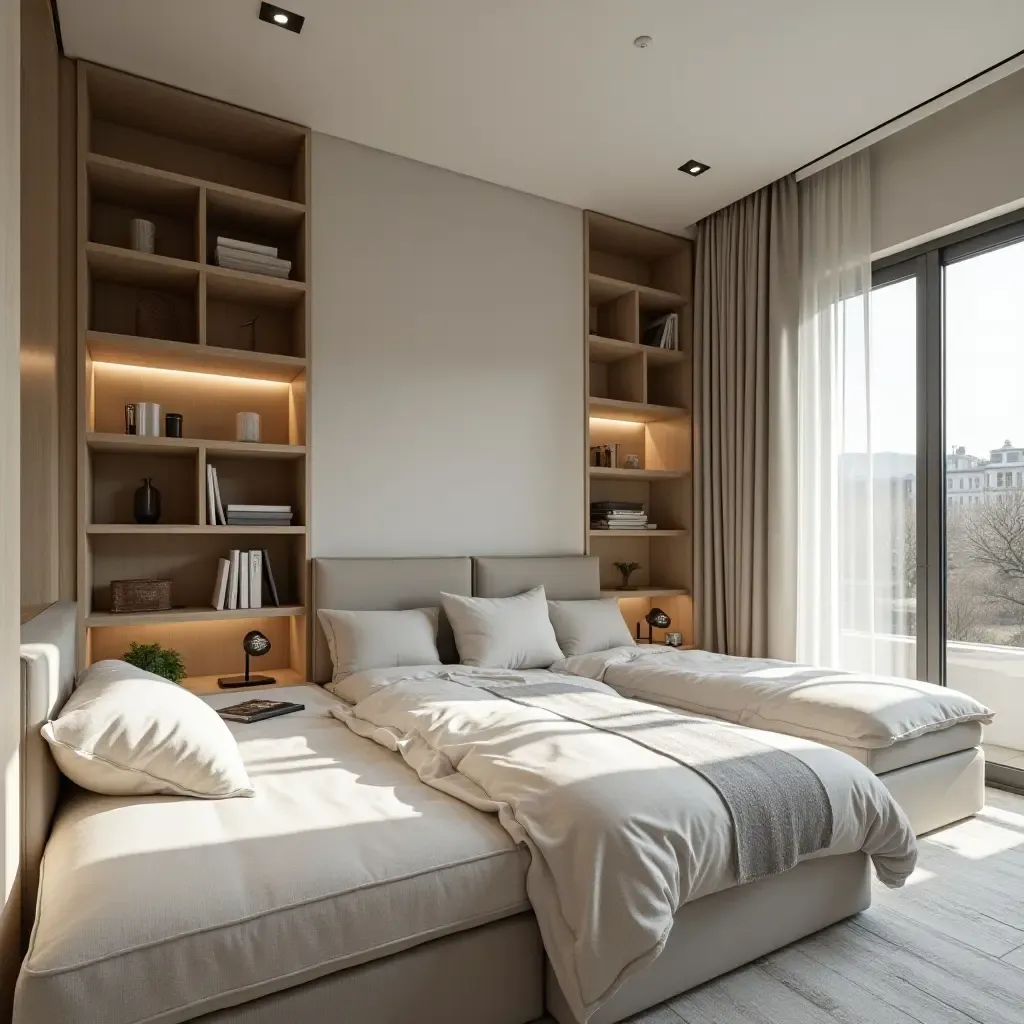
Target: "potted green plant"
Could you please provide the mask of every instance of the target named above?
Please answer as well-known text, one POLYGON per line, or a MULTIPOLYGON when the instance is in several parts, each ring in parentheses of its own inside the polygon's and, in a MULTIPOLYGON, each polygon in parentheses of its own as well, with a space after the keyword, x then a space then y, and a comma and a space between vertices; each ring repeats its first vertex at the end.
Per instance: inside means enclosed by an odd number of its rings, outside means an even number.
POLYGON ((634 590, 638 588, 629 585, 629 579, 633 572, 640 568, 640 563, 634 562, 615 562, 614 564, 621 574, 623 579, 621 590, 634 590))
POLYGON ((163 677, 175 683, 180 683, 187 673, 179 651, 162 647, 159 643, 143 644, 133 642, 123 655, 122 660, 136 667, 163 677))

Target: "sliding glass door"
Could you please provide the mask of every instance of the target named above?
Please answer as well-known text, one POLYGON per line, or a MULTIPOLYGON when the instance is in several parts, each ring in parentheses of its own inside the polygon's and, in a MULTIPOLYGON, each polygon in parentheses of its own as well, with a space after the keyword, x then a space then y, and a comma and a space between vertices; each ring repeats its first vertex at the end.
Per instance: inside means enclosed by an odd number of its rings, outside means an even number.
MULTIPOLYGON (((892 437, 905 436, 904 416, 913 417, 917 444, 916 472, 903 490, 915 489, 904 510, 906 530, 902 557, 893 540, 894 581, 897 561, 904 567, 904 593, 892 597, 908 614, 892 621, 916 640, 915 672, 899 673, 950 685, 974 696, 996 711, 996 723, 986 732, 986 751, 994 775, 1009 783, 1024 784, 1024 404, 1020 399, 1024 377, 1024 217, 1018 215, 950 237, 901 259, 891 259, 876 265, 872 305, 872 347, 895 365, 907 332, 916 338, 916 369, 900 373, 899 393, 889 397, 898 410, 881 413, 892 437)), ((888 471, 894 481, 903 471, 895 462, 888 471)))

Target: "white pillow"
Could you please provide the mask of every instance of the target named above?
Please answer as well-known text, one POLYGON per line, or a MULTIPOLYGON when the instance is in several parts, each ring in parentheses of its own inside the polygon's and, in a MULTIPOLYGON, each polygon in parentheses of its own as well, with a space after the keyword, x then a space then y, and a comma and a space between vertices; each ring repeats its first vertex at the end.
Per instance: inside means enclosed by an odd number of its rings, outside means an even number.
POLYGON ((333 681, 337 682, 352 674, 370 669, 441 664, 436 644, 440 609, 435 607, 400 611, 361 611, 318 609, 318 615, 326 636, 334 668, 333 681))
POLYGON ((635 642, 623 618, 616 598, 589 600, 548 601, 548 610, 558 643, 565 657, 588 654, 624 646, 633 646, 635 642))
POLYGON ((546 668, 562 657, 548 614, 544 588, 540 587, 510 598, 474 598, 442 593, 442 604, 453 629, 461 663, 469 666, 511 669, 546 668))
POLYGON ((161 794, 210 798, 252 796, 254 792, 232 732, 212 708, 195 695, 173 682, 120 661, 108 660, 97 663, 81 674, 76 688, 56 719, 43 725, 41 732, 62 772, 79 786, 98 793, 115 796, 161 794))

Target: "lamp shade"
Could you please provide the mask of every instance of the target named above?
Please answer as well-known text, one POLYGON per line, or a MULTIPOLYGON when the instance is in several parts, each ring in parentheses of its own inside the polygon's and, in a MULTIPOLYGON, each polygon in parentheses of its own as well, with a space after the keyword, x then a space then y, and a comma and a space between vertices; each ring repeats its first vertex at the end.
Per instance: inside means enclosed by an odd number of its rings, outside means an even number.
POLYGON ((645 620, 651 628, 666 629, 671 625, 671 620, 667 613, 660 608, 654 607, 646 615, 645 620))
POLYGON ((249 632, 244 636, 242 644, 244 650, 247 655, 256 656, 261 656, 269 652, 271 648, 271 644, 268 638, 258 630, 254 630, 249 632))

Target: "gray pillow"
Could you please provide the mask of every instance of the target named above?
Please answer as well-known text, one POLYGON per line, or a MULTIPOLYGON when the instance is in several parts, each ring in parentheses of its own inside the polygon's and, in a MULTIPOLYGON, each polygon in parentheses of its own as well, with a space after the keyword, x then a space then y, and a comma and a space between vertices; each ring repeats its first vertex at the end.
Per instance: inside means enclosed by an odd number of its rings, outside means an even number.
POLYGON ((560 647, 565 657, 588 654, 624 646, 633 646, 635 642, 623 618, 615 598, 608 599, 552 601, 548 602, 549 615, 560 647))
POLYGON ((362 611, 319 609, 317 613, 324 630, 334 667, 333 680, 337 682, 355 673, 370 669, 441 664, 436 644, 440 608, 435 607, 398 611, 362 611))
POLYGON ((513 669, 546 668, 563 657, 548 615, 544 587, 539 587, 523 594, 508 598, 474 598, 441 593, 442 604, 453 629, 461 664, 477 667, 513 669))

